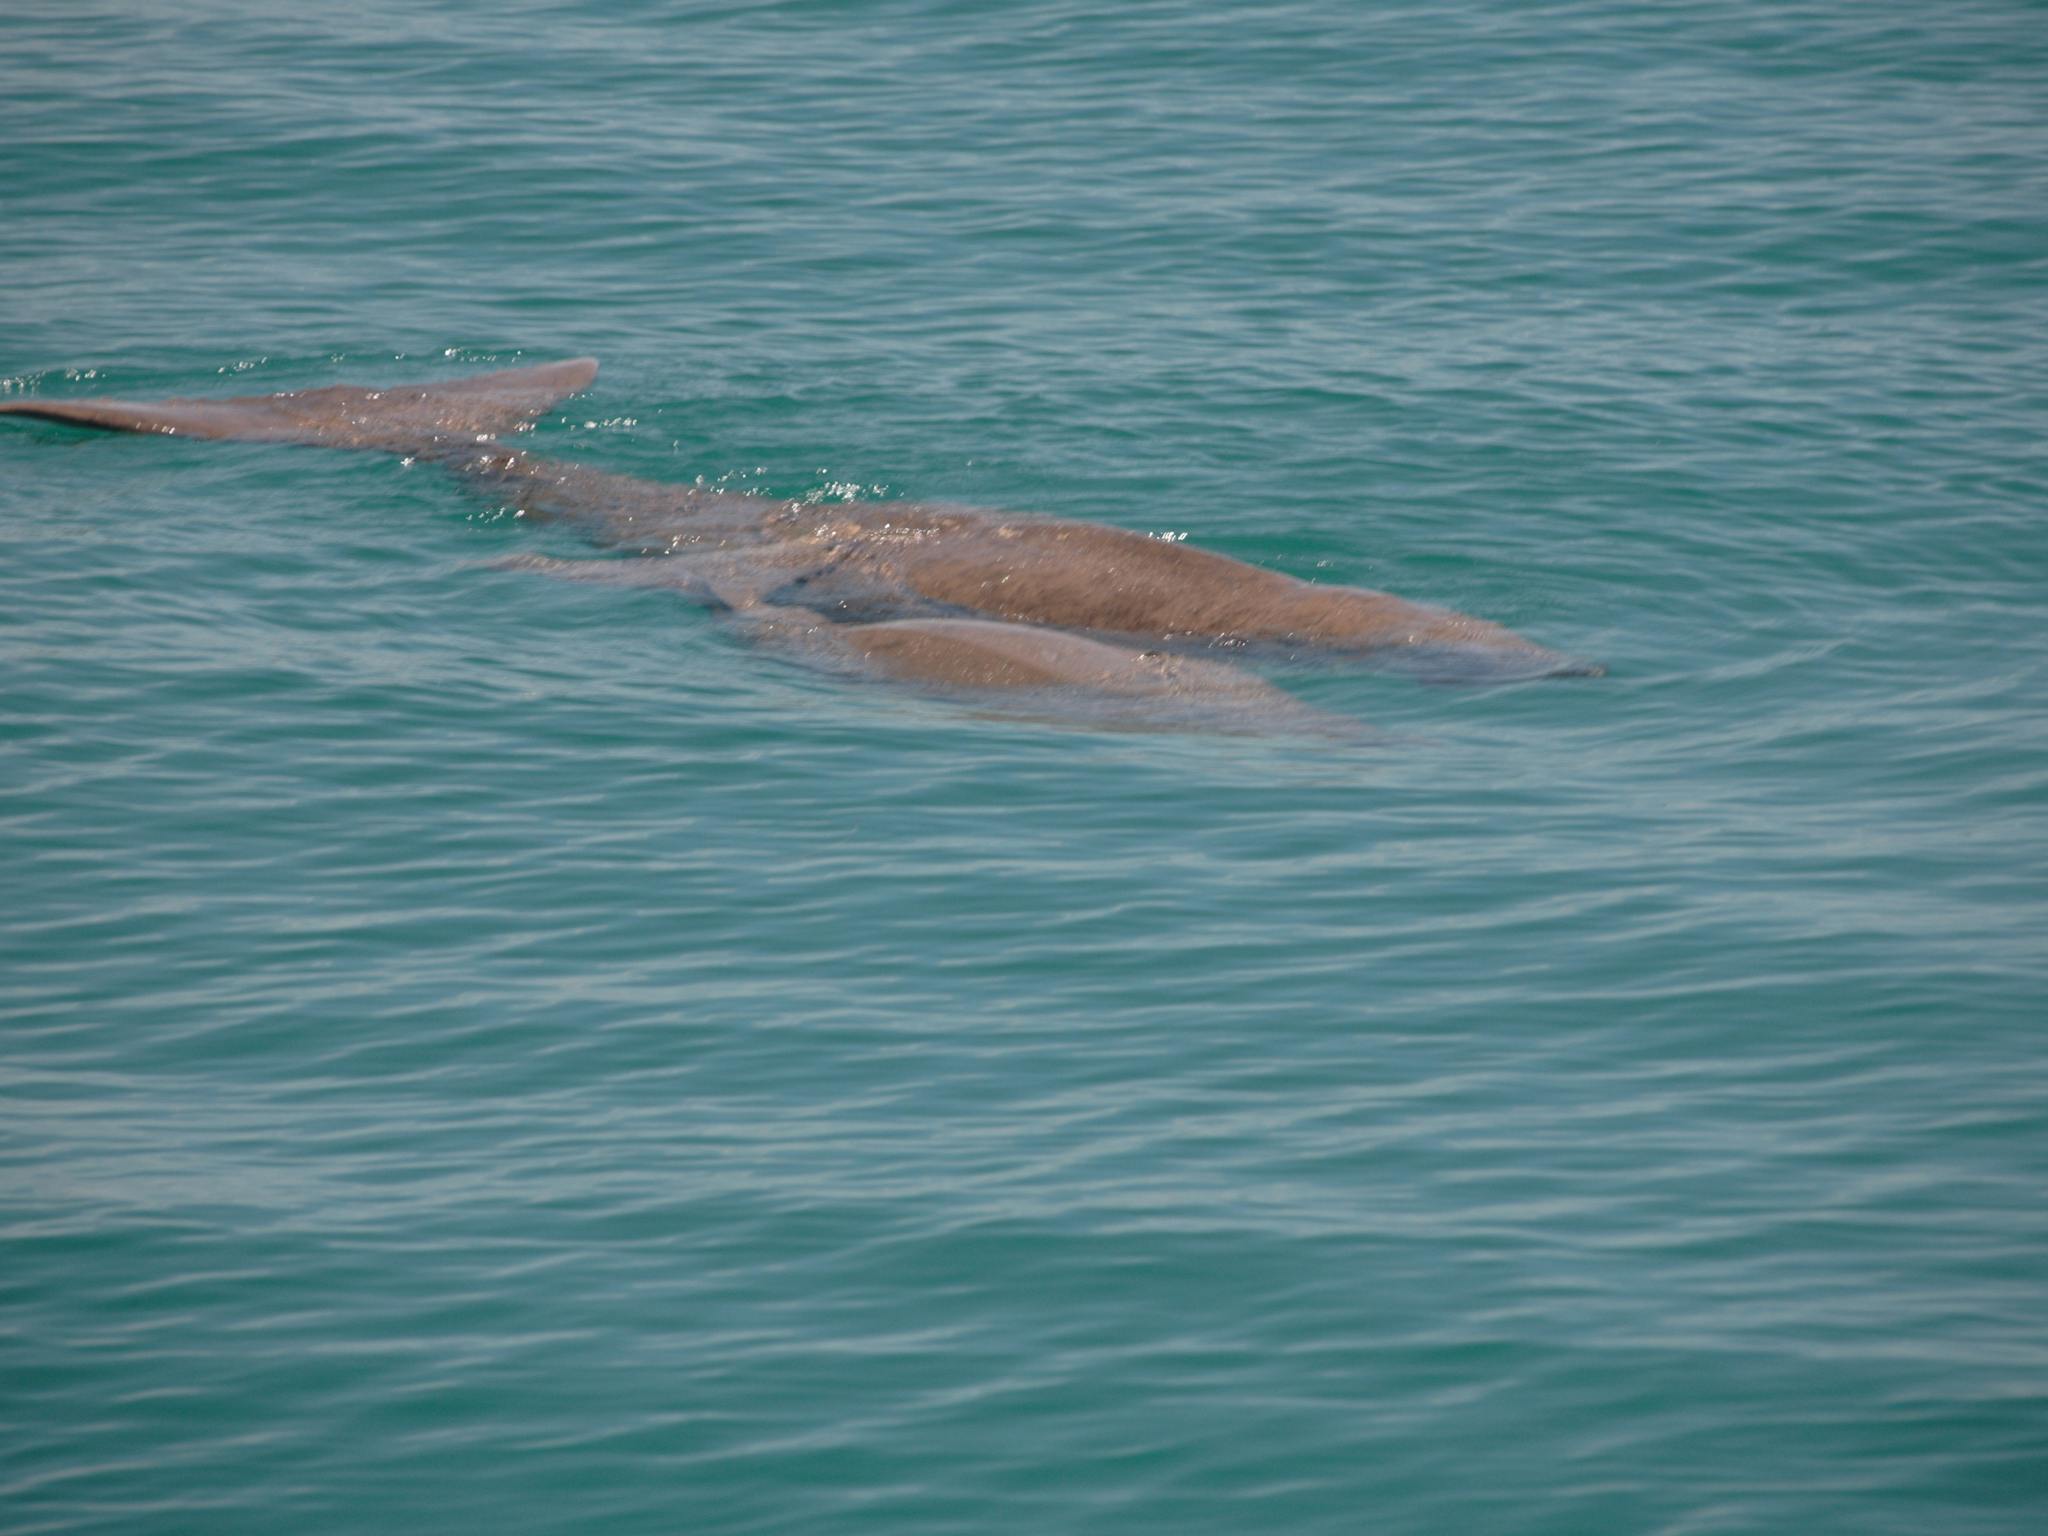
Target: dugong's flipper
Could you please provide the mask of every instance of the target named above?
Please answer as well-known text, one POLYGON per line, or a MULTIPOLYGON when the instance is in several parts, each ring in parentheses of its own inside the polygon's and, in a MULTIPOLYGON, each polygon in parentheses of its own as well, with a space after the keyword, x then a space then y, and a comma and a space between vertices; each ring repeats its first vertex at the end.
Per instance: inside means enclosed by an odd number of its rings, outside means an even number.
POLYGON ((107 430, 220 439, 290 442, 411 453, 494 437, 522 426, 565 397, 587 388, 599 369, 594 359, 581 358, 467 377, 442 383, 374 388, 338 386, 252 397, 139 401, 99 398, 72 400, 25 399, 0 403, 0 412, 107 430))

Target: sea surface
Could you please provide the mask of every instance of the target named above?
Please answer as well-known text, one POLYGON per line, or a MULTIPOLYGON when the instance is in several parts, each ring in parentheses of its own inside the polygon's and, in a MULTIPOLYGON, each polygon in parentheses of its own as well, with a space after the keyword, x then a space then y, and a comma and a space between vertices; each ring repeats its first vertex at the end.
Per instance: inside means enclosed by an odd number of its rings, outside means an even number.
POLYGON ((1094 519, 1477 613, 1609 668, 1605 678, 1450 688, 1374 667, 1259 666, 1355 733, 1139 729, 991 709, 804 669, 670 594, 555 581, 505 557, 578 552, 424 463, 0 422, 0 1532, 16 1533, 1115 1533, 2030 1533, 2048 1529, 2048 8, 2019 0, 948 3, 9 1, 0 8, 0 397, 233 393, 417 380, 589 352, 603 376, 536 429, 536 448, 628 473, 803 499, 944 501, 1094 519))

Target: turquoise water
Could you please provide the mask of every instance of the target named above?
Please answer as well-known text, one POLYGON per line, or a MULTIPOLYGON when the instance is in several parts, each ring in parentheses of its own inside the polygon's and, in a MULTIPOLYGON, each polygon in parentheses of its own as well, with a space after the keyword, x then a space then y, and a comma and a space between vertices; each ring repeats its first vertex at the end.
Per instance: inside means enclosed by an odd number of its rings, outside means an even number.
POLYGON ((1270 668, 1274 681, 1371 729, 1365 741, 1118 732, 987 712, 802 670, 674 598, 491 568, 575 539, 515 522, 426 464, 0 423, 0 1517, 6 1532, 2034 1532, 2048 1519, 2048 623, 2048 12, 2027 3, 1285 5, 413 3, 310 8, 11 0, 0 19, 0 391, 188 395, 408 379, 587 351, 606 372, 538 432, 546 449, 626 472, 804 497, 947 500, 1097 519, 1476 612, 1612 669, 1602 681, 1452 689, 1372 670, 1270 668))

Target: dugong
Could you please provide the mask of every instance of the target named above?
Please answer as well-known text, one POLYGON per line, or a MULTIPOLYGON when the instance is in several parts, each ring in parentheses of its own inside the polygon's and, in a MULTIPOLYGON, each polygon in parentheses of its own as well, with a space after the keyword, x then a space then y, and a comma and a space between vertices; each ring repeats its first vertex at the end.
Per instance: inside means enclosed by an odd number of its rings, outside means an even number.
POLYGON ((1280 654, 1397 660, 1420 672, 1497 679, 1598 675, 1601 669, 1545 648, 1489 621, 1364 588, 1305 581, 1185 544, 1090 522, 905 502, 817 505, 641 479, 533 455, 507 440, 597 376, 596 360, 577 358, 422 385, 340 386, 223 399, 18 399, 0 404, 0 413, 115 431, 376 450, 440 464, 530 518, 567 520, 612 557, 568 560, 521 557, 505 563, 579 579, 669 587, 722 611, 757 635, 829 665, 965 692, 1063 690, 1107 700, 1152 701, 1250 719, 1303 712, 1293 698, 1223 658, 1280 654))

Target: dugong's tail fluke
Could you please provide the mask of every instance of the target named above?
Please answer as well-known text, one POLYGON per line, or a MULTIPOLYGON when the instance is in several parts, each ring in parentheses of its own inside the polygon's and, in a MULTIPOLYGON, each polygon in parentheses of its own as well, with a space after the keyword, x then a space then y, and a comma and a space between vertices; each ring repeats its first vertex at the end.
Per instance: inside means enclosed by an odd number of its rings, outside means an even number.
POLYGON ((472 376, 442 383, 374 388, 339 386, 240 398, 131 401, 106 398, 67 400, 26 399, 0 403, 0 412, 108 430, 220 439, 288 442, 414 453, 500 435, 523 426, 565 397, 587 388, 599 369, 594 359, 580 358, 472 376))

